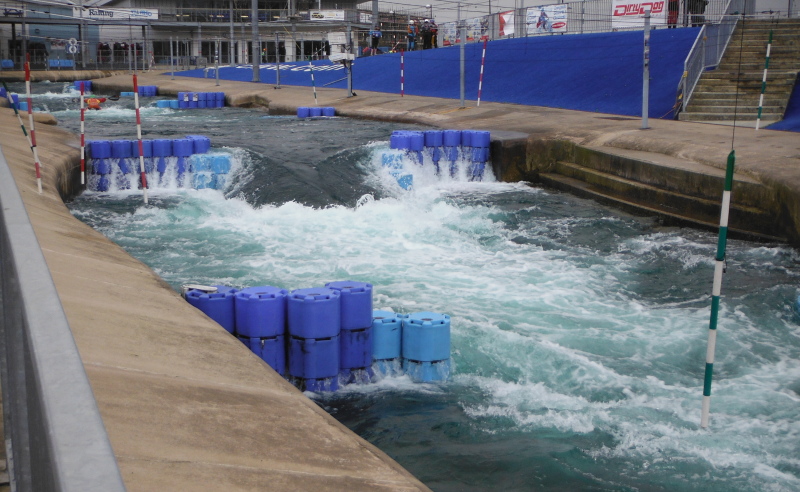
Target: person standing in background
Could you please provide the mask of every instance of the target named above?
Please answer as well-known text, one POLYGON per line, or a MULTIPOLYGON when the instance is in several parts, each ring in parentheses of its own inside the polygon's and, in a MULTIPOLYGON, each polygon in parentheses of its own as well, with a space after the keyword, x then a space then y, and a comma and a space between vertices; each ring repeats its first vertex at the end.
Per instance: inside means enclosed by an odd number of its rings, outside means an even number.
POLYGON ((371 43, 371 55, 375 55, 378 54, 378 47, 382 34, 380 28, 380 26, 376 26, 374 30, 370 31, 371 43))
POLYGON ((407 32, 407 36, 408 44, 407 42, 408 51, 414 51, 416 48, 416 43, 418 31, 414 20, 410 20, 408 25, 407 32))
POLYGON ((430 21, 427 19, 425 19, 421 28, 421 33, 423 44, 423 50, 426 50, 432 48, 432 35, 430 21))
POLYGON ((433 48, 438 48, 438 26, 435 21, 434 19, 430 19, 431 30, 432 36, 432 42, 433 48))

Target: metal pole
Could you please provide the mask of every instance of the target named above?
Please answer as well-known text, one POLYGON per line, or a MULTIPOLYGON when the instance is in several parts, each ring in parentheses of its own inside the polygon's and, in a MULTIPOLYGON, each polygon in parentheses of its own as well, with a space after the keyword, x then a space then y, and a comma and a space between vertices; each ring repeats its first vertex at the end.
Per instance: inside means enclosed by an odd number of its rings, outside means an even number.
POLYGON ((771 48, 773 37, 773 30, 771 29, 770 31, 766 54, 764 71, 763 73, 761 89, 761 93, 759 98, 759 102, 757 118, 755 129, 756 131, 759 130, 763 108, 763 102, 767 79, 767 74, 769 65, 771 48))
POLYGON ((648 129, 649 101, 649 85, 650 71, 649 66, 650 62, 649 58, 650 54, 650 33, 651 11, 648 7, 644 15, 644 39, 643 62, 643 78, 642 101, 642 118, 641 129, 648 129))
POLYGON ((141 122, 139 100, 137 75, 133 73, 133 80, 134 96, 136 121, 140 168, 141 182, 144 204, 148 204, 147 183, 147 179, 144 162, 144 155, 141 128, 141 122))
MULTIPOLYGON (((353 92, 352 61, 348 59, 349 60, 345 60, 345 66, 347 73, 348 97, 352 97, 354 96, 353 92)), ((353 53, 353 49, 351 26, 350 22, 348 20, 347 27, 347 53, 349 54, 353 53)))
POLYGON ((258 38, 259 31, 258 24, 258 0, 251 0, 251 18, 252 30, 251 34, 252 40, 252 47, 251 51, 252 55, 252 59, 253 73, 252 82, 260 82, 260 44, 258 38))
POLYGON ((234 14, 233 5, 233 0, 229 0, 229 19, 230 23, 229 38, 229 65, 234 66, 235 53, 234 44, 234 22, 233 18, 234 14))
POLYGON ((461 2, 458 3, 457 22, 457 39, 460 43, 460 107, 465 108, 465 45, 466 41, 465 30, 461 20, 461 2))
POLYGON ((170 35, 169 39, 170 47, 170 54, 171 76, 171 80, 174 80, 175 62, 174 58, 173 41, 172 37, 170 35))
POLYGON ((80 134, 81 156, 80 160, 81 178, 81 185, 85 184, 85 134, 85 83, 80 81, 80 134))
POLYGON ((313 89, 315 104, 316 105, 318 106, 317 92, 316 89, 314 74, 313 65, 311 61, 309 61, 309 64, 311 76, 312 85, 313 89))
POLYGON ((717 328, 722 279, 722 275, 725 271, 725 261, 728 221, 735 162, 735 152, 733 149, 728 156, 724 188, 722 200, 718 244, 715 262, 715 267, 712 291, 712 300, 707 349, 701 417, 701 428, 707 428, 709 424, 710 401, 717 328))
MULTIPOLYGON (((37 181, 38 193, 42 194, 41 165, 38 156, 32 107, 33 106, 32 102, 30 82, 30 64, 29 60, 26 60, 25 65, 25 74, 27 109, 29 120, 31 147, 34 159, 36 177, 37 181)), ((26 52, 26 58, 29 58, 26 52)))
POLYGON ((279 35, 276 31, 275 37, 276 36, 275 46, 276 60, 276 84, 275 89, 281 89, 280 74, 280 60, 279 39, 279 35))
POLYGON ((219 58, 220 44, 220 40, 218 39, 216 40, 215 49, 215 75, 216 81, 215 85, 218 86, 220 85, 219 80, 219 58))

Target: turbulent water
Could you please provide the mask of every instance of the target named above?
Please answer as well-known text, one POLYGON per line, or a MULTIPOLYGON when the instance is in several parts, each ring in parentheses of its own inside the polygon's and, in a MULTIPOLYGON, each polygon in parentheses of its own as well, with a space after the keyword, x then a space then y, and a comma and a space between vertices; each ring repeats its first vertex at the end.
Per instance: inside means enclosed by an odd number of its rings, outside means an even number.
MULTIPOLYGON (((401 376, 312 397, 332 415, 389 454, 435 491, 507 490, 800 491, 800 329, 792 307, 797 296, 800 265, 797 250, 778 245, 729 241, 719 325, 710 430, 698 429, 716 235, 692 230, 656 228, 649 219, 631 217, 588 201, 518 183, 436 178, 429 170, 416 172, 413 192, 403 192, 378 164, 395 124, 337 118, 307 121, 241 109, 179 111, 146 107, 142 114, 145 139, 201 133, 238 156, 234 177, 226 191, 152 190, 150 206, 142 206, 140 193, 84 194, 69 204, 74 214, 144 261, 176 288, 188 282, 236 286, 274 285, 292 290, 347 279, 373 283, 376 307, 402 312, 433 311, 452 315, 452 378, 444 384, 416 384, 401 376)), ((87 137, 132 138, 135 134, 132 101, 119 101, 87 116, 87 137)), ((67 128, 79 128, 73 92, 59 84, 38 85, 34 106, 50 109, 67 128)))

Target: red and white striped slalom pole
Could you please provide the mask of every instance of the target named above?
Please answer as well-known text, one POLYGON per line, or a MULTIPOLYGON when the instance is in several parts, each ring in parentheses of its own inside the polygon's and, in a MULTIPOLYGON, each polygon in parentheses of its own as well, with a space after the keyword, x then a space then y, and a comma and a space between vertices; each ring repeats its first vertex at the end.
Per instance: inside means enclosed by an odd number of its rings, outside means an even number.
POLYGON ((27 60, 25 64, 25 75, 27 102, 27 109, 29 117, 30 137, 30 142, 34 160, 38 191, 40 195, 42 192, 41 165, 38 156, 35 134, 35 130, 32 110, 33 106, 32 102, 30 80, 30 55, 27 53, 27 60))
POLYGON ((479 107, 481 98, 484 69, 486 50, 488 40, 484 39, 483 49, 482 54, 480 71, 478 91, 477 102, 476 106, 479 107))
POLYGON ((80 164, 81 184, 85 185, 85 112, 85 86, 84 82, 80 82, 80 149, 80 164))
POLYGON ((404 52, 402 49, 400 52, 400 94, 402 98, 404 95, 404 52))
POLYGON ((133 73, 133 87, 136 119, 139 156, 141 178, 141 182, 143 193, 143 199, 145 204, 148 204, 147 185, 147 180, 144 162, 144 155, 141 128, 141 122, 139 101, 138 88, 137 75, 133 73))

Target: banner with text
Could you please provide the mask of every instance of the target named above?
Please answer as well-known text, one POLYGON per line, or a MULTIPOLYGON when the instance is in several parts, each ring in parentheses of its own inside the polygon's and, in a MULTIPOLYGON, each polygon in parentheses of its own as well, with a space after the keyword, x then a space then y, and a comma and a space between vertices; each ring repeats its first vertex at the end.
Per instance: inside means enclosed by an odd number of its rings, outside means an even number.
POLYGON ((613 0, 612 7, 612 29, 631 28, 644 28, 644 12, 649 9, 651 13, 651 25, 666 25, 666 18, 667 10, 665 1, 657 1, 633 2, 629 0, 613 0))
POLYGON ((159 9, 135 9, 113 8, 87 8, 73 7, 73 17, 79 18, 98 19, 159 19, 159 9))
POLYGON ((526 25, 528 35, 544 33, 562 33, 567 31, 567 4, 556 4, 554 5, 547 5, 536 7, 527 8, 526 25))

